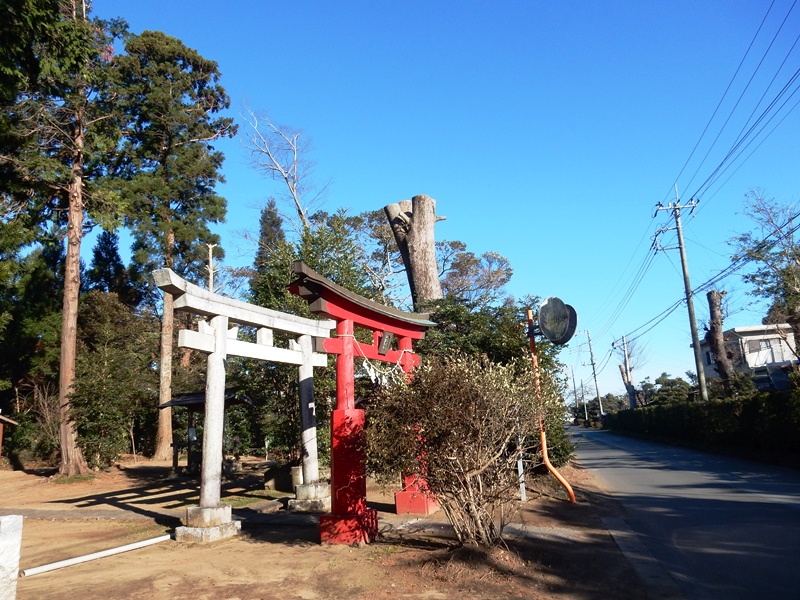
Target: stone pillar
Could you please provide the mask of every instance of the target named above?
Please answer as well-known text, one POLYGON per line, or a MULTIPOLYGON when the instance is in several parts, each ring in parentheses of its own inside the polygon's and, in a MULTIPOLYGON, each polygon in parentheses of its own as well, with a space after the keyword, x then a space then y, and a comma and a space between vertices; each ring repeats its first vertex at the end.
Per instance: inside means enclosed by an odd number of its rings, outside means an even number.
POLYGON ((367 543, 375 539, 378 533, 377 512, 366 507, 366 476, 363 444, 364 424, 364 410, 355 409, 354 390, 354 322, 346 319, 337 323, 337 336, 342 340, 342 351, 337 356, 337 408, 332 413, 331 444, 331 491, 332 513, 320 516, 320 537, 322 543, 343 544, 358 544, 367 543))
POLYGON ((314 380, 312 358, 312 336, 304 335, 298 339, 303 361, 299 368, 299 390, 301 429, 303 483, 315 483, 319 481, 319 474, 315 406, 314 401, 314 380))
POLYGON ((7 600, 13 600, 16 596, 17 581, 19 576, 19 566, 22 535, 23 517, 19 515, 12 515, 8 516, 0 516, 0 598, 7 600))
POLYGON ((313 338, 309 335, 303 335, 298 338, 298 345, 303 357, 298 373, 301 426, 302 468, 302 483, 295 487, 296 498, 289 501, 288 509, 296 511, 319 512, 329 512, 331 508, 330 484, 319 482, 319 471, 316 420, 313 384, 314 386, 312 357, 313 351, 313 338))
POLYGON ((187 508, 186 526, 176 528, 176 540, 183 542, 210 542, 236 535, 240 530, 241 522, 232 520, 230 505, 220 505, 223 452, 225 380, 225 363, 227 352, 228 318, 224 316, 215 316, 210 320, 215 340, 214 351, 208 354, 206 380, 205 413, 199 506, 187 508))
POLYGON ((225 383, 226 378, 225 365, 227 354, 227 340, 228 318, 224 316, 214 316, 211 321, 215 343, 214 351, 208 355, 207 361, 204 432, 202 441, 203 449, 201 487, 199 504, 201 508, 210 508, 219 506, 220 498, 223 452, 225 383))

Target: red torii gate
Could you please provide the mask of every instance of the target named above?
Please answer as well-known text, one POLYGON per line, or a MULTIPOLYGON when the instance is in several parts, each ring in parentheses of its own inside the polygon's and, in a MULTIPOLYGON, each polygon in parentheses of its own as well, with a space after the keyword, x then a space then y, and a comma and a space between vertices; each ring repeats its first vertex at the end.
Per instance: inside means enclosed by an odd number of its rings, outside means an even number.
MULTIPOLYGON (((354 359, 358 356, 371 360, 399 364, 406 374, 421 362, 412 349, 412 341, 423 338, 427 328, 436 324, 427 319, 427 314, 409 313, 368 300, 337 285, 317 273, 301 261, 294 261, 293 270, 297 278, 289 286, 290 291, 306 300, 312 313, 335 320, 337 337, 322 339, 323 348, 327 353, 336 354, 337 405, 331 416, 331 478, 332 512, 320 517, 320 542, 339 544, 365 543, 374 540, 378 532, 377 511, 367 508, 365 461, 363 448, 364 410, 355 408, 354 387, 354 359), (355 326, 373 331, 372 345, 358 342, 354 337, 355 326), (397 349, 391 349, 392 336, 397 338, 397 349)), ((404 491, 395 494, 397 513, 428 513, 435 502, 417 488, 415 481, 406 479, 404 491)))

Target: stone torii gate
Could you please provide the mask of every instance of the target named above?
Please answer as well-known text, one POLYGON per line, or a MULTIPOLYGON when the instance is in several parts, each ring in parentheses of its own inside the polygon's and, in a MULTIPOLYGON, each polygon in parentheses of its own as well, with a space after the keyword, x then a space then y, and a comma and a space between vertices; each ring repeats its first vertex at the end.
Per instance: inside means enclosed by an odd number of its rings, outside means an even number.
MULTIPOLYGON (((336 321, 336 337, 322 340, 325 351, 336 355, 336 374, 337 404, 331 415, 331 478, 332 512, 320 517, 320 541, 335 544, 360 544, 374 540, 378 533, 377 512, 366 505, 366 477, 363 444, 364 410, 355 408, 354 387, 354 359, 358 357, 400 365, 407 374, 420 362, 412 347, 412 341, 423 338, 428 327, 435 325, 426 314, 408 313, 368 300, 341 287, 315 272, 300 260, 292 265, 297 278, 289 287, 291 291, 307 301, 311 312, 336 321), (372 332, 372 344, 358 342, 354 336, 356 326, 372 332), (392 347, 393 338, 397 339, 396 349, 392 347)), ((407 479, 404 491, 395 494, 398 513, 428 513, 435 502, 407 479)))
POLYGON ((319 483, 316 438, 316 424, 313 409, 313 367, 327 366, 327 355, 314 351, 315 339, 328 338, 335 325, 334 321, 308 319, 252 305, 216 294, 185 281, 168 268, 153 272, 156 285, 175 297, 175 309, 204 317, 198 324, 198 331, 184 330, 179 331, 179 346, 207 353, 206 393, 200 497, 199 506, 187 508, 186 526, 176 529, 177 541, 210 542, 237 534, 241 524, 232 520, 231 505, 220 505, 223 452, 223 433, 226 357, 231 355, 299 365, 299 369, 304 485, 298 487, 297 498, 322 500, 318 495, 325 494, 328 487, 319 483), (256 328, 256 343, 238 340, 238 324, 256 328), (273 329, 293 337, 288 348, 273 346, 273 329), (237 326, 229 328, 231 322, 237 326))

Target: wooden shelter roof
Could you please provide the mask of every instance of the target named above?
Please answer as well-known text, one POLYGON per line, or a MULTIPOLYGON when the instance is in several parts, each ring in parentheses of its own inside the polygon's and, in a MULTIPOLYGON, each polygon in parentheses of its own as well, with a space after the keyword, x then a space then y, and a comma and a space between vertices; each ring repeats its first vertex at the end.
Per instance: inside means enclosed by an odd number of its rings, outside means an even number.
MULTIPOLYGON (((170 407, 185 406, 196 406, 205 404, 206 392, 201 392, 177 394, 172 394, 172 399, 159 405, 158 408, 162 409, 170 407)), ((240 393, 237 397, 237 389, 227 389, 225 392, 225 406, 240 404, 251 404, 250 399, 240 393)))

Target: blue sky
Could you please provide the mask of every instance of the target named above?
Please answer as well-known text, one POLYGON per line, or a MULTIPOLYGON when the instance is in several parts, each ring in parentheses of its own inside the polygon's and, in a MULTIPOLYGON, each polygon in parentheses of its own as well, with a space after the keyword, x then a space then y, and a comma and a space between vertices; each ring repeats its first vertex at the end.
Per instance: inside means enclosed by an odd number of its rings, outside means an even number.
MULTIPOLYGON (((591 333, 601 395, 623 391, 612 342, 632 332, 646 361, 633 372, 635 380, 695 371, 685 303, 666 318, 644 326, 684 296, 678 250, 650 253, 654 230, 671 224, 666 211, 654 216, 655 203, 674 201, 676 184, 682 203, 697 198, 700 206, 682 219, 692 286, 699 286, 729 265, 729 238, 753 227, 746 214, 745 193, 757 187, 786 205, 800 200, 798 153, 799 93, 778 110, 766 109, 800 67, 800 48, 793 48, 800 25, 800 8, 790 13, 792 0, 754 0, 674 0, 669 2, 591 1, 486 1, 324 2, 95 0, 95 15, 126 18, 132 32, 163 30, 218 63, 235 119, 249 106, 278 122, 301 130, 313 140, 314 180, 329 185, 324 210, 346 207, 354 214, 424 193, 436 199, 438 213, 448 218, 436 226, 437 240, 462 240, 475 254, 493 250, 508 258, 515 272, 507 291, 514 295, 558 296, 578 310, 579 330, 591 333), (737 149, 735 142, 765 110, 766 127, 757 126, 737 149)), ((242 234, 255 233, 260 207, 281 188, 254 169, 239 139, 217 144, 226 155, 225 182, 218 190, 228 201, 228 220, 219 230, 230 266, 251 264, 256 249, 242 234)), ((724 279, 729 313, 725 327, 758 324, 766 307, 753 304, 739 274, 724 279)), ((586 333, 578 333, 562 356, 594 395, 586 333)), ((704 292, 694 299, 701 330, 709 315, 704 292)), ((674 232, 661 237, 662 246, 674 246, 674 232)))

